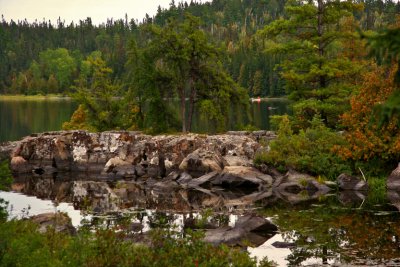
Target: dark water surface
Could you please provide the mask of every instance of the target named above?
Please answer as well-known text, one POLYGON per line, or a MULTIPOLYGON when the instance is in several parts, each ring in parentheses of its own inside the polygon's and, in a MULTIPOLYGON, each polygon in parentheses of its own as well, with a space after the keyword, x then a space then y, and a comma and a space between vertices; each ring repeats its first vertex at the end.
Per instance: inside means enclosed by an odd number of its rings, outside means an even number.
POLYGON ((17 140, 23 137, 31 134, 40 132, 60 130, 64 121, 68 121, 78 105, 69 99, 65 98, 35 99, 36 100, 29 99, 23 100, 19 99, 5 100, 0 98, 0 142, 17 140))
MULTIPOLYGON (((66 98, 54 98, 34 100, 30 99, 0 99, 0 142, 17 140, 25 136, 35 133, 60 130, 64 121, 69 121, 72 114, 78 105, 75 102, 66 98)), ((250 104, 249 119, 238 118, 234 118, 229 130, 234 130, 239 125, 245 126, 251 123, 261 130, 268 130, 271 128, 269 116, 274 115, 284 114, 288 112, 288 102, 285 100, 270 100, 258 102, 253 102, 250 104)), ((195 114, 194 119, 193 132, 208 132, 208 123, 200 120, 198 114, 195 114)))

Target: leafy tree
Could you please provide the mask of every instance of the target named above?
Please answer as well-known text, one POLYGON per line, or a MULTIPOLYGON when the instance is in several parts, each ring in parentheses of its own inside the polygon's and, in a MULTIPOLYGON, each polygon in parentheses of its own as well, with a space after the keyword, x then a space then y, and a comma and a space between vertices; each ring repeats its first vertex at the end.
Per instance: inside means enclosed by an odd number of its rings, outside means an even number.
POLYGON ((193 113, 197 103, 200 103, 201 111, 212 111, 215 116, 210 117, 220 124, 223 123, 222 117, 226 118, 228 114, 230 102, 245 104, 247 99, 243 91, 229 76, 224 70, 222 66, 220 52, 208 40, 206 35, 200 28, 200 20, 192 15, 186 14, 184 22, 180 23, 176 20, 172 20, 167 23, 165 27, 161 28, 155 26, 151 27, 152 39, 147 49, 149 49, 148 54, 153 56, 154 68, 159 77, 164 77, 168 84, 170 89, 179 97, 182 122, 182 132, 191 131, 193 113), (214 108, 210 110, 208 102, 202 103, 203 100, 213 102, 214 108), (186 99, 188 99, 188 111, 186 108, 186 99))
POLYGON ((393 90, 391 95, 387 97, 386 101, 380 105, 377 105, 375 112, 379 113, 380 120, 380 124, 387 123, 385 124, 390 124, 393 119, 393 115, 399 118, 400 112, 400 38, 400 16, 398 16, 395 24, 379 32, 368 35, 364 34, 363 36, 367 38, 367 44, 370 49, 370 53, 377 59, 378 63, 383 63, 391 65, 395 64, 397 65, 397 69, 392 78, 395 83, 391 85, 397 90, 393 90))
POLYGON ((275 39, 269 41, 266 51, 270 53, 280 53, 288 55, 279 67, 281 76, 285 79, 290 98, 295 101, 294 110, 295 116, 301 127, 307 127, 312 118, 317 114, 321 114, 323 120, 328 126, 335 127, 339 116, 344 110, 351 86, 344 83, 347 77, 354 75, 359 69, 346 57, 337 57, 342 48, 340 41, 355 37, 353 33, 346 31, 343 25, 343 18, 351 17, 354 11, 362 7, 351 1, 341 1, 319 0, 317 1, 290 1, 286 7, 287 18, 283 18, 273 21, 258 34, 275 39))
POLYGON ((362 84, 358 92, 351 99, 351 110, 345 113, 342 117, 342 123, 345 127, 346 131, 345 135, 348 145, 335 148, 344 159, 348 160, 368 162, 381 162, 381 165, 395 165, 400 158, 400 138, 398 118, 393 116, 385 125, 378 125, 379 114, 373 112, 377 105, 386 101, 393 93, 396 89, 395 85, 393 81, 397 71, 397 66, 395 65, 388 69, 384 67, 373 64, 373 68, 363 75, 362 84))
POLYGON ((73 75, 76 70, 76 63, 73 57, 70 55, 68 50, 64 48, 60 48, 53 50, 49 49, 45 51, 40 53, 39 57, 41 66, 42 66, 44 75, 49 78, 53 74, 59 83, 59 88, 66 88, 71 84, 71 80, 73 75))

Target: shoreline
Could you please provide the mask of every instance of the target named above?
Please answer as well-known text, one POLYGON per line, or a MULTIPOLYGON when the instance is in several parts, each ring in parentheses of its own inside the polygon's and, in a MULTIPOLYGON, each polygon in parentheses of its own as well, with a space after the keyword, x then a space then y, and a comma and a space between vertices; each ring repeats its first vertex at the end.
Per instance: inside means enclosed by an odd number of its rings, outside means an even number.
POLYGON ((5 100, 9 101, 13 100, 18 101, 22 100, 31 101, 50 100, 72 100, 72 98, 68 96, 60 95, 0 95, 0 101, 4 101, 5 100))
POLYGON ((282 96, 284 97, 268 97, 254 98, 250 98, 250 102, 260 102, 277 101, 290 101, 287 96, 282 96))

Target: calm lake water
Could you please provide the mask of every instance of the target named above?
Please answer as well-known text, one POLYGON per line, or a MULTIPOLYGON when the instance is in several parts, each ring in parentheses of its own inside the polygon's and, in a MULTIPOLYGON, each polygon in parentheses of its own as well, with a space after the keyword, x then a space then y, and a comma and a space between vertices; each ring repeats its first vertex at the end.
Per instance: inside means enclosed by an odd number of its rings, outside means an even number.
POLYGON ((17 140, 23 137, 31 134, 40 132, 60 130, 64 121, 68 121, 78 105, 69 99, 61 98, 56 98, 33 100, 29 99, 23 100, 5 100, 0 98, 0 142, 17 140))
MULTIPOLYGON (((27 100, 6 100, 0 98, 0 142, 17 140, 25 136, 35 133, 60 130, 64 121, 68 121, 77 106, 75 102, 69 99, 61 98, 54 98, 35 100, 25 99, 27 100)), ((249 118, 246 120, 242 119, 237 119, 231 125, 229 130, 233 130, 237 124, 246 125, 250 123, 263 130, 270 130, 270 123, 269 116, 273 115, 284 114, 289 112, 287 100, 267 100, 269 101, 254 102, 250 104, 249 118)), ((195 115, 193 129, 196 132, 207 132, 208 122, 200 121, 197 114, 195 115)))

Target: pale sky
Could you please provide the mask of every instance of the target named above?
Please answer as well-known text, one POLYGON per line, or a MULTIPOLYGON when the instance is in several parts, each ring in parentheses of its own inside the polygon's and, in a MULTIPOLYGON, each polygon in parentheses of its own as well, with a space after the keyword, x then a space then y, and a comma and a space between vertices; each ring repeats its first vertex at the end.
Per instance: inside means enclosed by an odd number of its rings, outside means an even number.
MULTIPOLYGON (((151 17, 156 14, 159 5, 163 8, 168 8, 171 0, 0 0, 0 14, 4 15, 6 21, 14 20, 14 21, 27 19, 30 23, 36 20, 41 21, 44 19, 51 20, 54 25, 59 17, 68 24, 73 20, 76 24, 80 20, 84 20, 88 17, 91 17, 94 24, 106 22, 107 18, 112 18, 116 19, 125 18, 125 14, 128 14, 129 21, 132 18, 142 21, 147 12, 151 17)), ((175 0, 175 4, 181 1, 175 0)))

